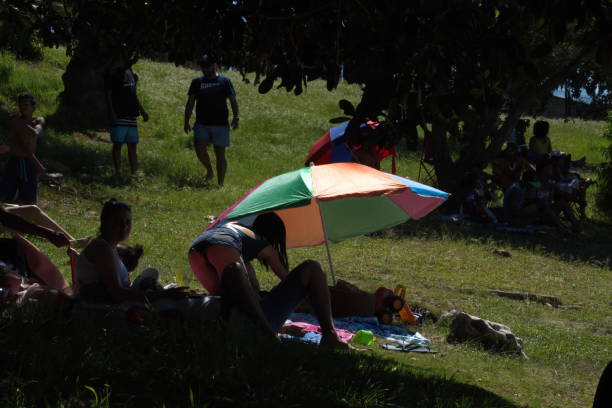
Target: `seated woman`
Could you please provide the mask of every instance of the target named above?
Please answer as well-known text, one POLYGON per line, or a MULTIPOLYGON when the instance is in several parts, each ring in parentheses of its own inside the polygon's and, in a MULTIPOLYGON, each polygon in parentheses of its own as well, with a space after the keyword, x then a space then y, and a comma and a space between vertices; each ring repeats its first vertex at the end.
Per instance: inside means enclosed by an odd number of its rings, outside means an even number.
POLYGON ((213 295, 220 295, 247 313, 263 328, 270 334, 275 336, 291 313, 305 297, 309 296, 322 329, 322 346, 348 348, 347 344, 340 340, 336 333, 332 322, 329 289, 321 266, 315 261, 307 260, 289 272, 286 250, 286 232, 282 221, 274 212, 258 215, 251 227, 231 222, 203 232, 192 244, 189 255, 189 262, 196 277, 205 288, 213 295), (267 294, 260 296, 258 282, 251 261, 257 258, 267 269, 271 269, 282 281, 267 294))
POLYGON ((212 320, 218 318, 220 311, 220 303, 218 299, 211 297, 190 297, 180 288, 164 290, 139 290, 131 287, 128 278, 128 271, 118 255, 117 249, 120 243, 129 237, 131 230, 132 215, 130 205, 111 199, 105 203, 100 218, 100 231, 99 236, 92 240, 78 257, 76 266, 78 278, 78 296, 83 300, 90 302, 112 303, 131 302, 151 302, 156 309, 160 310, 175 309, 187 316, 205 320, 212 320))

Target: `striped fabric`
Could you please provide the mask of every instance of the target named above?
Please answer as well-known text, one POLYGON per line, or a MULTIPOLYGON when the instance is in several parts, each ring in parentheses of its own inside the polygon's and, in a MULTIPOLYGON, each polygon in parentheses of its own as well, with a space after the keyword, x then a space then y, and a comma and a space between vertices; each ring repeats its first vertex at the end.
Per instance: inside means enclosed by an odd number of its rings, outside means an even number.
POLYGON ((137 127, 137 122, 136 117, 122 117, 117 119, 115 123, 115 126, 131 127, 137 127))

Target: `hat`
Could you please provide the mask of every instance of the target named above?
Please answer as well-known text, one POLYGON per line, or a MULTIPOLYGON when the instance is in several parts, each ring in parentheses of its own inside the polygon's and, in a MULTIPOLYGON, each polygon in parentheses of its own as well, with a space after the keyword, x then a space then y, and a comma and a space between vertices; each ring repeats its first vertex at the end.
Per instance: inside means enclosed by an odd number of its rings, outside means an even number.
POLYGON ((204 54, 198 62, 200 66, 204 66, 216 64, 217 62, 216 58, 211 55, 205 54, 204 54))

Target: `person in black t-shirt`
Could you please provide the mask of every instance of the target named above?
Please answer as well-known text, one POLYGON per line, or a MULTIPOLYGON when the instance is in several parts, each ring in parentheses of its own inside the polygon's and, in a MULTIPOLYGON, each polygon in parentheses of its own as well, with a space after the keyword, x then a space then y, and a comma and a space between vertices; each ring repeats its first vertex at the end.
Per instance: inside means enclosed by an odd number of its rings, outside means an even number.
POLYGON ((203 72, 203 76, 193 79, 188 92, 188 99, 185 107, 184 130, 187 135, 191 130, 190 120, 194 105, 196 105, 196 121, 193 128, 194 132, 194 146, 198 158, 207 170, 205 181, 211 180, 214 174, 207 150, 209 144, 213 145, 216 160, 217 178, 219 186, 223 186, 227 167, 227 161, 225 155, 225 150, 230 144, 230 132, 228 118, 227 98, 230 102, 233 115, 231 125, 232 129, 237 129, 239 122, 239 110, 234 87, 229 79, 217 73, 218 67, 214 58, 205 54, 199 63, 203 72))
POLYGON ((137 151, 136 147, 139 141, 137 125, 137 117, 142 115, 144 122, 148 121, 149 116, 141 105, 137 96, 136 89, 138 77, 131 69, 134 61, 130 60, 122 66, 116 68, 108 73, 105 79, 105 85, 106 97, 111 124, 110 133, 113 144, 112 156, 116 174, 119 175, 121 166, 121 149, 123 144, 127 144, 130 168, 133 175, 137 170, 138 166, 137 151))

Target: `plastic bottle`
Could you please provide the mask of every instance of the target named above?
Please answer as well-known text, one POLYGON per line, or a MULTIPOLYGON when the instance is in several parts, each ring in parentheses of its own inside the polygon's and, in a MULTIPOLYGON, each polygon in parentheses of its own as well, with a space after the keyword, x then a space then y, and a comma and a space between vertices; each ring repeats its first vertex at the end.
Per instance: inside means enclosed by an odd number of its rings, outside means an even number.
POLYGON ((359 330, 354 334, 356 335, 352 338, 352 342, 362 345, 369 346, 372 344, 375 339, 374 335, 373 335, 372 331, 368 330, 359 330))

